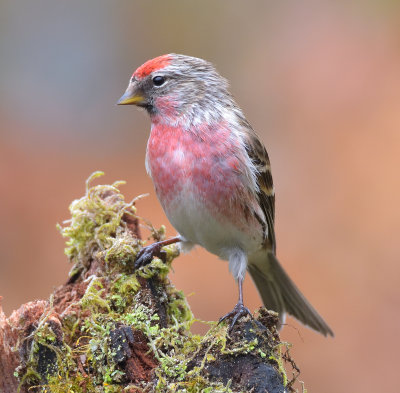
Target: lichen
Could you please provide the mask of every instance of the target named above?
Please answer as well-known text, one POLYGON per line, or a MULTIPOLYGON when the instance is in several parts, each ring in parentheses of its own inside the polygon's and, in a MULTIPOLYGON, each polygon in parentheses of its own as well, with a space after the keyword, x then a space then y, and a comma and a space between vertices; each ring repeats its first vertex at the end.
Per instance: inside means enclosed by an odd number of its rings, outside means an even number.
MULTIPOLYGON (((123 182, 116 182, 111 185, 89 185, 103 172, 96 172, 87 179, 85 195, 70 205, 71 219, 58 228, 67 239, 65 253, 73 264, 69 291, 75 291, 75 298, 70 300, 66 309, 57 309, 52 302, 25 340, 26 357, 18 372, 21 387, 30 387, 30 391, 84 393, 142 392, 231 393, 238 392, 231 381, 210 379, 210 369, 217 360, 235 358, 249 354, 273 365, 287 384, 280 341, 274 326, 263 327, 263 338, 258 334, 265 312, 252 321, 248 319, 241 326, 248 326, 246 333, 241 330, 228 334, 227 324, 208 323, 211 329, 203 336, 192 333, 191 328, 195 320, 183 292, 177 290, 168 279, 171 263, 180 254, 175 244, 164 247, 162 257, 154 257, 150 264, 134 271, 134 260, 144 243, 134 234, 132 220, 138 220, 134 202, 126 203, 119 189, 123 182), (45 348, 52 361, 40 369, 38 352, 45 348), (60 325, 59 331, 55 332, 49 316, 55 314, 60 325)), ((155 241, 165 238, 165 226, 157 230, 146 222, 155 241)))
POLYGON ((105 174, 99 171, 94 173, 86 180, 86 192, 83 197, 72 202, 69 208, 71 215, 71 219, 64 222, 67 226, 57 225, 62 235, 67 238, 65 253, 74 264, 71 275, 83 268, 87 270, 93 257, 103 257, 108 265, 117 260, 121 268, 134 258, 141 244, 140 240, 129 235, 126 223, 122 218, 124 214, 135 215, 136 209, 132 203, 125 203, 124 197, 118 188, 126 182, 118 180, 111 185, 99 185, 90 187, 91 181, 105 174))

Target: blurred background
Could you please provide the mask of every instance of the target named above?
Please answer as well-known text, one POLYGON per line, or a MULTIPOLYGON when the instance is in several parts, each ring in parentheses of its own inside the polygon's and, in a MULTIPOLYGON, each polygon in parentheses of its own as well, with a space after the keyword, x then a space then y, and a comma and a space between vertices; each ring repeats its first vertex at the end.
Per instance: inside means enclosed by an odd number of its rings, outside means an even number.
MULTIPOLYGON (((397 336, 400 330, 399 200, 400 184, 400 3, 395 1, 245 1, 108 1, 0 0, 0 296, 7 315, 25 301, 48 297, 54 287, 66 281, 70 265, 63 254, 64 242, 55 226, 69 217, 68 206, 73 199, 83 196, 85 179, 96 169, 107 173, 99 182, 128 181, 122 189, 128 200, 144 192, 151 195, 137 203, 138 213, 156 225, 167 224, 169 236, 175 234, 162 211, 144 167, 145 148, 150 126, 147 116, 131 107, 115 106, 135 68, 148 59, 166 53, 175 52, 209 59, 231 83, 232 90, 245 114, 266 145, 271 158, 277 197, 276 223, 278 255, 286 270, 335 331, 335 338, 324 339, 289 317, 281 337, 294 344, 292 351, 309 392, 395 392, 399 348, 397 336)), ((225 263, 201 249, 175 260, 172 281, 187 294, 195 315, 202 320, 215 320, 233 308, 238 291, 225 263)), ((252 311, 262 304, 249 277, 245 285, 245 302, 252 311)), ((196 326, 197 331, 204 331, 205 326, 196 326)))

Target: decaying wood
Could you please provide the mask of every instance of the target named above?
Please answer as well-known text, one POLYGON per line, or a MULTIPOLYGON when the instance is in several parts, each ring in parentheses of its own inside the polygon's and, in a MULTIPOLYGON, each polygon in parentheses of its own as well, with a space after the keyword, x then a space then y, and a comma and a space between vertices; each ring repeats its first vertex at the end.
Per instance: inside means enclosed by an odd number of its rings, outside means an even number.
MULTIPOLYGON (((125 211, 121 214, 118 228, 110 234, 108 249, 104 245, 94 246, 92 251, 85 254, 70 253, 70 257, 76 268, 65 284, 57 288, 48 300, 40 300, 24 304, 7 318, 0 307, 0 393, 31 392, 146 392, 186 391, 191 392, 233 392, 274 393, 290 391, 290 383, 284 387, 280 341, 276 328, 277 319, 275 314, 262 309, 254 320, 242 318, 228 335, 226 326, 215 325, 203 338, 190 333, 191 316, 186 301, 163 274, 158 275, 150 270, 140 274, 132 281, 134 254, 141 247, 139 225, 133 206, 120 204, 125 211), (139 315, 139 310, 147 312, 148 321, 139 315), (174 364, 174 353, 179 364, 174 364)), ((92 192, 88 189, 85 197, 90 202, 111 204, 122 201, 117 185, 113 187, 92 192)), ((157 260, 160 272, 176 255, 172 249, 157 260)), ((154 238, 163 235, 155 232, 154 238)))

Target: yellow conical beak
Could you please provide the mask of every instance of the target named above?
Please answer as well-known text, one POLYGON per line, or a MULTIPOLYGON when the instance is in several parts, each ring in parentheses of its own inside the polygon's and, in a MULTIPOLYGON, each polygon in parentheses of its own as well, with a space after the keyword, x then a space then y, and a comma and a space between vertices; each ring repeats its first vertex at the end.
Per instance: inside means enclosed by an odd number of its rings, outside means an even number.
POLYGON ((134 85, 130 84, 124 94, 119 100, 116 105, 141 105, 145 103, 146 101, 145 97, 141 93, 141 92, 136 89, 134 85))

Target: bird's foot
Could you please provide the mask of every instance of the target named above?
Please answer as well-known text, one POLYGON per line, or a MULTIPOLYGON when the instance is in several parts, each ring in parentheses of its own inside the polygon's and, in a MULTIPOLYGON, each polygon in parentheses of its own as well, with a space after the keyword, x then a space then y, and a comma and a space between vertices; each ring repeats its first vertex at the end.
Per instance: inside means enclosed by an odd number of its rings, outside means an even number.
POLYGON ((233 310, 225 315, 219 319, 219 323, 223 322, 224 320, 232 318, 232 319, 231 323, 229 327, 229 331, 231 331, 236 323, 240 317, 248 315, 252 318, 253 318, 251 313, 248 308, 244 306, 243 302, 238 302, 235 306, 233 310))
POLYGON ((154 256, 164 259, 163 256, 163 252, 161 249, 163 246, 163 242, 157 242, 152 244, 141 249, 137 256, 134 264, 134 268, 135 270, 146 265, 150 264, 154 256))

